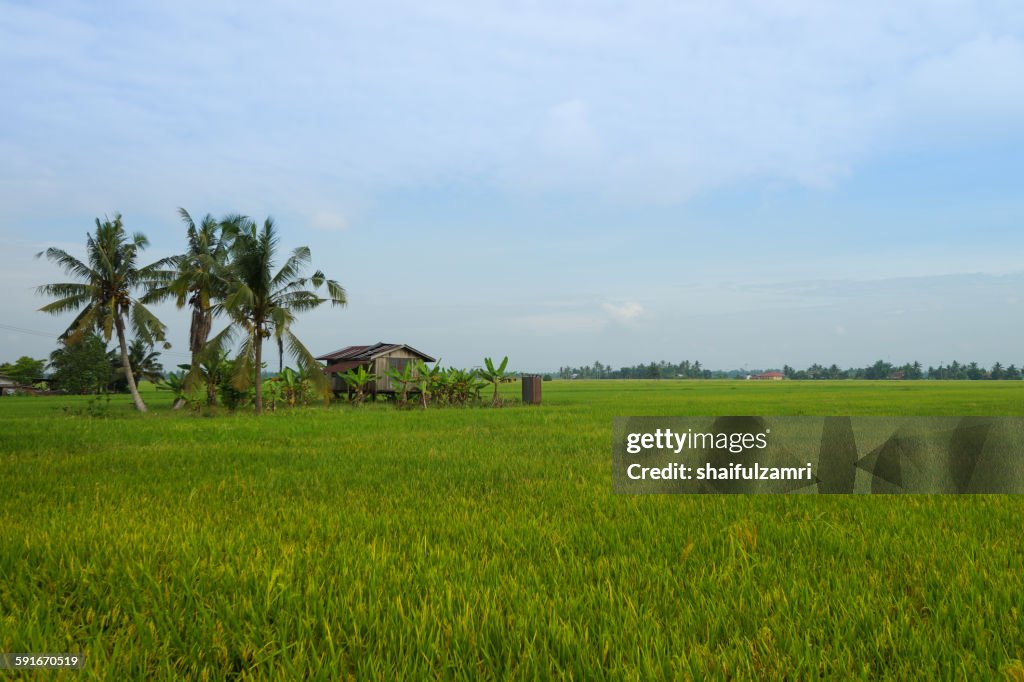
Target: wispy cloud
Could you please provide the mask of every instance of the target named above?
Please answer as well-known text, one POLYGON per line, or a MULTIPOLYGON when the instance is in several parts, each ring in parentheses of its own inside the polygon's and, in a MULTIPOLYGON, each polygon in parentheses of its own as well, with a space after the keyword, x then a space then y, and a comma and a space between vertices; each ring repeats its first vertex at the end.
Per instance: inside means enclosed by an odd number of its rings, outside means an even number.
POLYGON ((931 3, 795 4, 787 8, 750 2, 680 5, 645 3, 600 8, 400 5, 388 14, 409 19, 391 22, 373 11, 288 8, 258 3, 239 13, 196 3, 157 3, 124 14, 105 6, 5 4, 0 37, 7 120, 0 139, 7 171, 0 171, 0 196, 9 210, 26 210, 58 192, 71 206, 173 204, 184 196, 311 213, 306 196, 328 197, 340 187, 365 193, 471 177, 538 191, 571 187, 634 202, 683 200, 697 193, 753 178, 828 187, 912 129, 938 139, 952 127, 983 135, 993 119, 1019 130, 1024 97, 1015 82, 1024 64, 1020 12, 965 3, 937 8, 931 3))
POLYGON ((623 323, 631 321, 636 319, 644 313, 644 308, 640 303, 633 301, 617 303, 606 302, 602 304, 602 308, 610 319, 616 322, 623 323))

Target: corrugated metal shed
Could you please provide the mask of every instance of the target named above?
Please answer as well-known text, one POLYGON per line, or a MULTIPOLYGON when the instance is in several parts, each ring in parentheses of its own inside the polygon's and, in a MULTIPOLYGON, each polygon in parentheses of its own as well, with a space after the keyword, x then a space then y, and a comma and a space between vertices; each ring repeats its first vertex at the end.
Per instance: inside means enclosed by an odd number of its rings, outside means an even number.
POLYGON ((380 342, 376 344, 351 346, 317 357, 318 360, 333 362, 348 360, 359 360, 368 361, 403 348, 426 362, 435 362, 434 358, 405 344, 396 344, 380 342))
POLYGON ((405 344, 379 343, 370 345, 349 346, 316 358, 327 363, 324 372, 331 378, 333 390, 338 393, 348 390, 343 380, 336 375, 361 367, 377 376, 377 380, 364 389, 372 393, 388 393, 396 390, 386 372, 392 368, 400 368, 418 359, 424 362, 436 362, 434 358, 405 344))

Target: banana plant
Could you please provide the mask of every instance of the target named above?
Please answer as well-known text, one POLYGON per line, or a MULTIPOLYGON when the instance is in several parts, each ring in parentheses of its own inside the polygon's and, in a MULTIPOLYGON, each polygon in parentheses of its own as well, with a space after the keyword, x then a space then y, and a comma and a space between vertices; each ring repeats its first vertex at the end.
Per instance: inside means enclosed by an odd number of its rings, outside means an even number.
POLYGON ((231 373, 233 365, 225 350, 205 350, 200 355, 200 362, 192 372, 191 367, 186 379, 186 383, 190 389, 202 382, 206 387, 206 402, 209 407, 217 404, 217 389, 231 373))
POLYGON ((492 406, 496 407, 501 405, 501 399, 499 395, 499 384, 513 381, 514 377, 506 370, 508 363, 508 356, 505 356, 499 366, 496 367, 491 358, 485 356, 485 363, 486 369, 480 371, 480 377, 493 386, 494 390, 492 401, 492 406))
POLYGON ((187 401, 190 392, 186 386, 185 378, 187 374, 184 370, 177 372, 169 372, 160 382, 156 384, 156 390, 172 391, 174 398, 174 406, 176 410, 187 401))
POLYGON ((278 375, 282 397, 285 403, 290 407, 295 407, 297 403, 301 398, 302 390, 302 379, 298 373, 286 366, 278 375))
POLYGON ((452 404, 463 406, 472 399, 480 400, 480 391, 489 384, 480 381, 477 370, 468 370, 451 367, 446 372, 450 395, 449 399, 452 404))
POLYGON ((416 368, 413 362, 407 362, 401 370, 394 368, 390 368, 386 371, 386 375, 396 384, 400 387, 398 401, 399 407, 403 407, 407 404, 410 387, 414 385, 416 381, 416 368))
POLYGON ((354 405, 359 405, 365 400, 366 394, 365 389, 367 384, 374 382, 379 378, 376 374, 368 371, 365 366, 359 366, 358 368, 352 369, 338 375, 346 384, 350 388, 351 400, 354 405))
POLYGON ((263 394, 263 401, 269 404, 271 412, 276 412, 277 405, 285 399, 284 393, 283 382, 280 377, 274 377, 265 381, 262 386, 263 394))
POLYGON ((438 384, 438 378, 440 371, 440 363, 436 364, 433 368, 428 367, 424 361, 418 360, 416 364, 415 374, 416 378, 415 383, 416 388, 419 390, 421 407, 426 410, 430 399, 438 384))

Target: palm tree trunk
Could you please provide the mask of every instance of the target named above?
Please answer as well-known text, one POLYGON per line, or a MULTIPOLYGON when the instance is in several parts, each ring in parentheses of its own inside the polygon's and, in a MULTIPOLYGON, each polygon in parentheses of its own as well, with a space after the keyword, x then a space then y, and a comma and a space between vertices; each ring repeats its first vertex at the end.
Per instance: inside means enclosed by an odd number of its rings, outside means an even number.
MULTIPOLYGON (((203 308, 201 302, 193 307, 190 331, 190 344, 192 369, 198 368, 200 363, 200 356, 207 342, 212 326, 212 314, 208 308, 203 308)), ((207 406, 216 406, 216 387, 211 380, 207 380, 207 406)))
POLYGON ((115 319, 115 325, 121 353, 122 364, 131 395, 137 410, 144 413, 148 411, 138 391, 130 364, 125 336, 123 319, 118 315, 115 319))
POLYGON ((257 414, 262 414, 263 410, 262 391, 262 331, 258 326, 255 335, 255 382, 255 410, 257 414))

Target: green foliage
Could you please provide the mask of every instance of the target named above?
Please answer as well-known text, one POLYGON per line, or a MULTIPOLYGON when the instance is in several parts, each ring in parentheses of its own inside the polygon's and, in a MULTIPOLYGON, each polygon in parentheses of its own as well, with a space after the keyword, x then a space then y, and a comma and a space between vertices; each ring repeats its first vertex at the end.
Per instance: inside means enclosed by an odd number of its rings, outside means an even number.
MULTIPOLYGON (((146 344, 141 338, 134 338, 128 346, 128 358, 136 381, 146 380, 154 384, 160 383, 163 378, 163 367, 159 360, 160 352, 154 350, 152 345, 146 344)), ((112 376, 111 385, 111 390, 115 392, 126 392, 129 388, 119 350, 115 349, 108 352, 108 359, 111 365, 112 376)))
POLYGON ((276 412, 278 404, 282 402, 283 396, 282 379, 279 377, 273 377, 263 382, 262 388, 264 405, 269 404, 271 411, 276 412))
POLYGON ((86 657, 81 679, 604 679, 989 680, 1020 671, 1024 642, 1020 621, 1024 574, 1019 568, 1022 496, 613 496, 608 476, 611 417, 623 414, 861 414, 1024 415, 1019 385, 1009 382, 661 382, 555 382, 545 387, 544 409, 396 411, 379 406, 296 409, 288 418, 193 419, 170 410, 171 393, 150 393, 151 417, 134 416, 127 396, 113 396, 107 419, 65 416, 57 405, 83 406, 86 396, 0 402, 0 615, 0 651, 80 651, 86 657))
POLYGON ((254 387, 238 388, 233 379, 235 372, 235 366, 238 360, 225 360, 218 365, 222 372, 219 376, 219 382, 217 386, 221 404, 230 410, 236 410, 254 403, 254 387))
POLYGON ((204 401, 200 396, 195 386, 190 386, 187 380, 189 365, 181 365, 183 369, 177 372, 170 372, 158 382, 154 382, 157 391, 168 391, 173 395, 175 407, 186 403, 192 411, 198 412, 204 401))
POLYGON ((377 375, 367 370, 366 367, 362 365, 337 375, 345 382, 349 389, 351 403, 357 406, 363 403, 365 399, 368 386, 378 379, 377 375))
POLYGON ((393 385, 398 387, 397 393, 398 407, 404 407, 408 405, 408 396, 411 387, 415 385, 416 379, 416 365, 412 361, 404 363, 401 370, 394 368, 389 368, 385 373, 391 380, 393 385))
POLYGON ((429 367, 423 360, 417 360, 414 369, 415 380, 414 384, 419 394, 421 408, 426 409, 434 393, 437 389, 440 381, 440 366, 438 362, 433 368, 429 367))
POLYGON ((488 382, 480 380, 478 370, 467 370, 453 367, 449 367, 438 374, 437 386, 434 391, 436 402, 441 405, 457 406, 461 407, 479 400, 482 389, 488 387, 488 382))
POLYGON ((294 407, 308 404, 316 397, 317 391, 315 384, 305 373, 296 371, 286 366, 277 377, 281 384, 282 398, 289 407, 294 407))
POLYGON ((108 388, 112 375, 111 366, 106 349, 106 342, 97 334, 86 334, 78 343, 70 344, 63 342, 50 356, 51 377, 57 389, 76 394, 105 392, 108 388))
POLYGON ((485 369, 480 371, 480 377, 493 386, 494 391, 492 401, 492 406, 500 406, 502 403, 499 393, 499 384, 510 382, 514 380, 514 376, 506 370, 508 363, 508 357, 505 356, 499 366, 495 366, 491 358, 485 358, 485 369))
POLYGON ((191 385, 197 385, 200 381, 207 387, 207 406, 213 407, 216 403, 216 393, 222 385, 230 380, 233 370, 233 364, 225 351, 217 349, 206 349, 198 356, 200 361, 195 371, 190 370, 185 382, 191 385))
POLYGON ((27 356, 22 356, 13 363, 6 363, 0 364, 0 374, 8 377, 20 385, 25 386, 31 386, 42 376, 46 364, 46 360, 37 360, 27 356))
POLYGON ((183 370, 178 372, 168 372, 162 381, 156 384, 157 390, 163 390, 172 392, 176 401, 185 399, 187 392, 185 388, 185 378, 187 373, 183 370))

